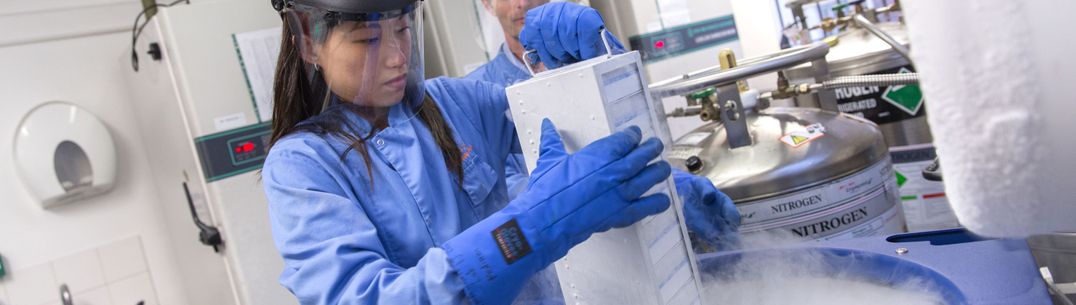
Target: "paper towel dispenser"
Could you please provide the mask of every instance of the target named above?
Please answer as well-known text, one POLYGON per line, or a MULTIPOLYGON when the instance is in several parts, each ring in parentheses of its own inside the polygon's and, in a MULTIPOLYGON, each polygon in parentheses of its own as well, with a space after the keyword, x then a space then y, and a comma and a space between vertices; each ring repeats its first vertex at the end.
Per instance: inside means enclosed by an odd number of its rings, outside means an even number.
POLYGON ((47 207, 75 201, 107 192, 111 189, 115 181, 116 169, 115 148, 110 133, 103 123, 93 114, 78 106, 67 102, 48 102, 34 108, 23 117, 17 129, 14 144, 15 167, 24 185, 39 201, 42 206, 47 207))

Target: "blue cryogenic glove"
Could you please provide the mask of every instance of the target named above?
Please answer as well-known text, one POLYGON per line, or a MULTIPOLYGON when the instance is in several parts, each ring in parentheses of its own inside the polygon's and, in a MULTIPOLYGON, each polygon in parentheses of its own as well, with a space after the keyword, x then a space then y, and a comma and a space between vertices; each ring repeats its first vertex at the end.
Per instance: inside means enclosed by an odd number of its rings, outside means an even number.
POLYGON ((673 175, 678 194, 682 202, 687 226, 696 238, 692 242, 702 242, 704 245, 694 245, 697 250, 710 250, 700 252, 708 252, 726 250, 738 248, 740 241, 738 233, 738 229, 741 220, 739 212, 730 198, 715 187, 709 179, 678 170, 674 170, 673 175))
POLYGON ((651 139, 640 144, 641 132, 636 126, 596 141, 573 154, 567 154, 560 137, 550 121, 544 120, 542 130, 540 154, 527 191, 511 202, 503 209, 474 225, 441 246, 463 281, 468 297, 476 304, 508 304, 517 296, 527 279, 567 253, 570 248, 586 240, 591 234, 629 225, 645 217, 665 210, 671 204, 667 195, 657 194, 640 198, 646 191, 669 176, 671 167, 664 161, 647 166, 648 162, 658 156, 663 148, 660 141, 651 139))
MULTIPOLYGON (((607 53, 600 34, 605 27, 602 19, 598 12, 592 8, 568 2, 553 2, 529 10, 526 15, 524 27, 520 33, 519 39, 526 50, 535 50, 547 69, 554 69, 561 66, 603 55, 607 53)), ((607 37, 614 53, 620 53, 624 51, 624 47, 611 33, 607 37)), ((531 62, 535 63, 534 58, 528 58, 531 62)))

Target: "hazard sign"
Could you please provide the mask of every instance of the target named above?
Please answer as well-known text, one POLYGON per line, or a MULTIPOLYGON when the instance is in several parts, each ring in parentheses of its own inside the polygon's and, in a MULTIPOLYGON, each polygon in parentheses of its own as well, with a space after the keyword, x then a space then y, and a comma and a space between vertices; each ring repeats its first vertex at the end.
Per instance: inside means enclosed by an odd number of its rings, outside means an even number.
POLYGON ((804 131, 797 131, 786 134, 779 138, 780 141, 794 148, 797 148, 801 146, 825 135, 825 129, 819 122, 805 127, 804 131))
MULTIPOLYGON (((900 85, 888 87, 882 95, 883 99, 899 109, 913 116, 917 114, 922 106, 924 100, 923 95, 918 85, 900 85)), ((902 73, 912 73, 908 68, 902 68, 897 72, 902 73)))

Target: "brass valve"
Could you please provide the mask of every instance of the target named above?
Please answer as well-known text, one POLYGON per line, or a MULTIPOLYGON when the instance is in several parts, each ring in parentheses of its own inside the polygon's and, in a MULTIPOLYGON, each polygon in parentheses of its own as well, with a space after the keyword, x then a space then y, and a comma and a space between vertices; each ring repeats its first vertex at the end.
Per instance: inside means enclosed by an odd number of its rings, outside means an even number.
POLYGON ((704 121, 715 121, 720 120, 720 114, 716 107, 717 97, 717 92, 715 88, 706 88, 706 89, 695 92, 687 96, 688 104, 691 105, 702 105, 699 114, 700 118, 704 121))
MULTIPOLYGON (((737 66, 734 52, 728 48, 724 48, 719 51, 719 59, 720 65, 722 70, 728 70, 733 68, 737 66)), ((744 92, 750 90, 745 80, 740 80, 736 82, 740 92, 744 92)))

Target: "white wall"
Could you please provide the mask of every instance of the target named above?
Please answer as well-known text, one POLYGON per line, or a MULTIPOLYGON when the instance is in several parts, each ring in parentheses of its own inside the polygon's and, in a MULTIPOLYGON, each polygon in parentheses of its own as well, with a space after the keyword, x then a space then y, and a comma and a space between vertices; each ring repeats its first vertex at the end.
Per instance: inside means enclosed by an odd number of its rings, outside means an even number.
POLYGON ((947 194, 961 223, 973 231, 987 235, 1018 236, 1047 231, 1076 231, 1076 159, 1076 145, 1071 134, 1076 128, 1076 103, 1072 89, 1076 81, 1076 41, 1071 39, 1071 12, 1076 11, 1076 2, 1064 0, 1023 1, 989 0, 938 1, 909 0, 903 2, 913 57, 922 79, 922 90, 930 103, 926 104, 938 154, 941 161, 947 194))
MULTIPOLYGON (((752 58, 780 51, 781 28, 778 19, 778 8, 775 2, 767 0, 730 0, 739 35, 739 42, 743 52, 737 55, 740 59, 752 58)), ((758 89, 775 89, 777 78, 775 73, 748 80, 751 87, 758 89)))
MULTIPOLYGON (((140 238, 156 295, 162 304, 188 304, 177 271, 170 240, 167 236, 158 204, 158 193, 152 183, 146 154, 121 74, 122 69, 129 69, 130 23, 140 8, 136 1, 94 0, 80 1, 38 0, 34 1, 0 1, 0 26, 6 30, 0 41, 0 117, 0 145, 0 150, 0 192, 4 197, 0 202, 0 254, 4 257, 9 273, 0 283, 0 303, 13 304, 4 297, 16 294, 10 291, 36 279, 21 272, 46 265, 54 260, 136 236, 140 238), (16 127, 22 115, 40 103, 55 100, 67 101, 85 108, 99 117, 112 132, 119 161, 117 183, 113 190, 105 195, 44 211, 23 187, 14 169, 11 146, 16 127)), ((58 286, 47 290, 54 300, 58 286)))

